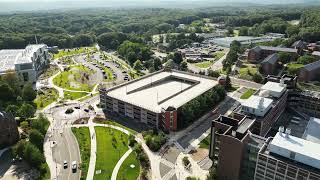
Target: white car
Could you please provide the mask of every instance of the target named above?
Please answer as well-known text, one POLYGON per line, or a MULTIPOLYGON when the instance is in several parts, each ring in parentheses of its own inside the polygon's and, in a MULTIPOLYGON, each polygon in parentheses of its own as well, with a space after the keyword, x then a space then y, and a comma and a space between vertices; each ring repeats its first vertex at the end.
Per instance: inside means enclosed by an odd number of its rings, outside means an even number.
POLYGON ((68 164, 66 160, 64 160, 63 165, 64 169, 68 168, 68 164))
POLYGON ((76 172, 77 170, 77 162, 76 161, 72 161, 71 167, 73 172, 76 172))

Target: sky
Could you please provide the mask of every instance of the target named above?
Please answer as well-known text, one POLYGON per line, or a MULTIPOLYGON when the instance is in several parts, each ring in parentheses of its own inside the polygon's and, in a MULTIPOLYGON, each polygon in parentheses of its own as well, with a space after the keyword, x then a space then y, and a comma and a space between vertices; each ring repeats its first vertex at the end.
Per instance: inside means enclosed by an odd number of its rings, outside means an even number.
POLYGON ((190 8, 203 7, 223 5, 232 5, 241 3, 260 4, 290 4, 301 3, 320 2, 320 0, 0 0, 0 13, 3 12, 29 11, 42 10, 68 9, 91 8, 95 8, 99 7, 102 8, 107 7, 111 8, 146 7, 160 7, 167 8, 165 7, 173 8, 190 8))

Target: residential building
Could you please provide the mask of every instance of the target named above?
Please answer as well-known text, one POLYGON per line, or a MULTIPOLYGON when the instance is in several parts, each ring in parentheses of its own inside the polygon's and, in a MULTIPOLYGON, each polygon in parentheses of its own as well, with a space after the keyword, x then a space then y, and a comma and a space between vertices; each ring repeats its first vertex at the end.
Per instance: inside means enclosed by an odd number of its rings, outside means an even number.
POLYGON ((293 57, 291 58, 294 59, 298 54, 298 50, 293 48, 274 47, 269 46, 257 46, 249 50, 247 59, 248 59, 249 62, 256 63, 260 62, 262 60, 272 54, 280 52, 284 52, 291 53, 293 57))
POLYGON ((174 70, 162 70, 143 77, 117 86, 107 89, 103 87, 100 88, 100 99, 103 110, 107 113, 116 113, 121 116, 129 117, 131 121, 137 121, 141 123, 144 123, 150 127, 171 131, 175 131, 179 129, 179 121, 183 121, 183 119, 179 119, 178 115, 183 105, 215 87, 219 83, 212 78, 174 70))
POLYGON ((49 61, 50 57, 47 48, 46 44, 35 44, 33 45, 29 45, 24 49, 12 49, 10 50, 6 49, 0 50, 0 75, 4 74, 8 71, 16 71, 23 81, 24 82, 28 82, 35 83, 38 77, 43 71, 45 69, 49 66, 49 61))
POLYGON ((288 100, 288 105, 293 109, 299 109, 299 111, 304 113, 310 116, 320 117, 320 94, 319 92, 309 91, 292 91, 289 93, 288 100))
POLYGON ((3 111, 0 111, 0 149, 4 147, 12 145, 18 141, 19 140, 19 136, 17 124, 13 116, 10 114, 3 111))
POLYGON ((307 48, 307 43, 301 40, 299 40, 295 42, 291 45, 292 48, 297 49, 299 53, 303 52, 303 50, 307 48))
POLYGON ((261 66, 262 68, 263 74, 269 75, 270 74, 274 74, 277 68, 278 64, 278 62, 279 58, 277 53, 275 53, 270 55, 261 62, 261 66))
POLYGON ((319 80, 320 70, 320 60, 306 65, 299 69, 298 76, 299 81, 303 81, 306 82, 310 81, 319 80))

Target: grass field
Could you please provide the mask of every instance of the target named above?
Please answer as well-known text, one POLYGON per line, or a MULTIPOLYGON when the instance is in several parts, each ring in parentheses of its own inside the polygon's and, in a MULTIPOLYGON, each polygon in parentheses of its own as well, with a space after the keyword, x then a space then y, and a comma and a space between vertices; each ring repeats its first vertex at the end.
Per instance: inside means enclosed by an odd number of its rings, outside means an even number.
POLYGON ((202 61, 204 62, 195 63, 194 65, 200 68, 207 68, 211 66, 213 64, 212 61, 202 61))
POLYGON ((91 141, 89 129, 88 127, 82 127, 78 128, 72 128, 72 131, 76 137, 79 145, 80 152, 82 164, 81 165, 81 180, 85 180, 87 175, 89 165, 90 157, 91 141))
POLYGON ((80 66, 71 66, 70 69, 64 71, 56 77, 53 79, 53 83, 59 87, 71 90, 91 91, 93 87, 93 86, 88 83, 90 80, 90 75, 93 74, 93 71, 82 65, 78 65, 80 66))
POLYGON ((89 93, 81 92, 76 92, 64 91, 64 99, 74 100, 78 99, 87 95, 89 93))
POLYGON ((215 60, 219 60, 221 58, 225 55, 225 52, 221 51, 218 51, 213 54, 215 58, 215 60))
POLYGON ((240 99, 247 99, 251 97, 256 91, 257 90, 252 89, 248 89, 247 91, 243 93, 240 97, 240 99))
POLYGON ((127 130, 132 134, 137 134, 137 132, 125 126, 123 126, 123 125, 118 123, 114 121, 107 120, 101 121, 97 121, 94 119, 92 120, 96 123, 107 124, 111 125, 118 126, 127 130))
POLYGON ((210 133, 207 137, 200 142, 200 148, 209 149, 211 137, 210 133))
POLYGON ((56 90, 52 88, 48 89, 42 91, 38 91, 36 99, 35 98, 34 102, 37 106, 37 109, 41 109, 47 106, 57 100, 59 96, 57 90, 56 90))
POLYGON ((53 58, 55 59, 60 58, 66 56, 70 56, 77 55, 83 53, 85 53, 85 48, 83 47, 79 48, 73 49, 64 50, 60 50, 59 53, 55 54, 53 54, 53 58))
POLYGON ((140 164, 137 159, 135 152, 131 152, 131 153, 123 163, 120 168, 117 176, 117 180, 137 180, 138 177, 140 172, 140 164), (129 166, 133 165, 136 167, 131 167, 129 166))
POLYGON ((122 156, 128 149, 128 136, 117 130, 115 130, 110 128, 102 127, 95 127, 95 129, 97 140, 97 159, 96 164, 95 171, 100 170, 101 170, 101 174, 95 174, 94 177, 95 180, 102 180, 111 179, 112 172, 114 168, 118 161, 122 156))
POLYGON ((239 71, 240 78, 243 79, 252 80, 252 76, 256 73, 258 72, 258 70, 256 66, 252 64, 246 64, 242 65, 242 66, 239 71))

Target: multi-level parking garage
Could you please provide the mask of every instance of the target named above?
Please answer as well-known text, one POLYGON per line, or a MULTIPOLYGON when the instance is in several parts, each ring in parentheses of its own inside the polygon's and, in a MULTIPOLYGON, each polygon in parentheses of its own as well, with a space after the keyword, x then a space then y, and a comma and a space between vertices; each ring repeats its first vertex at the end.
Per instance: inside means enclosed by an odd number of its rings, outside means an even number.
POLYGON ((163 70, 150 74, 139 79, 134 80, 108 89, 104 87, 100 87, 100 97, 101 103, 105 112, 110 112, 117 113, 120 115, 128 117, 133 120, 144 123, 151 127, 154 127, 172 131, 176 131, 178 128, 178 121, 182 121, 178 116, 178 112, 183 105, 206 92, 216 86, 217 82, 210 78, 173 70, 171 71, 165 71, 163 70))

